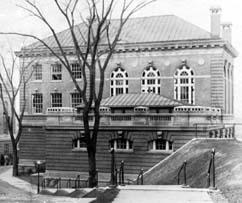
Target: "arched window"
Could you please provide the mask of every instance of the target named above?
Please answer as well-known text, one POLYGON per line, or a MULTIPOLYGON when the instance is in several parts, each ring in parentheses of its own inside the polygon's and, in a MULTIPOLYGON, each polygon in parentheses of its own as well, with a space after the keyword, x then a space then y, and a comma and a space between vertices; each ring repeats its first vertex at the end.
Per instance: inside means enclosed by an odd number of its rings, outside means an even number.
POLYGON ((192 70, 185 64, 176 70, 174 77, 174 99, 181 101, 184 103, 193 104, 195 104, 195 91, 194 74, 193 70, 192 70))
POLYGON ((141 92, 144 93, 151 93, 160 94, 161 90, 160 92, 160 74, 158 70, 152 66, 149 66, 143 71, 141 79, 141 92))
POLYGON ((126 71, 123 68, 119 67, 118 66, 111 74, 111 83, 110 88, 111 92, 111 96, 113 96, 121 94, 127 94, 128 92, 128 75, 126 71))

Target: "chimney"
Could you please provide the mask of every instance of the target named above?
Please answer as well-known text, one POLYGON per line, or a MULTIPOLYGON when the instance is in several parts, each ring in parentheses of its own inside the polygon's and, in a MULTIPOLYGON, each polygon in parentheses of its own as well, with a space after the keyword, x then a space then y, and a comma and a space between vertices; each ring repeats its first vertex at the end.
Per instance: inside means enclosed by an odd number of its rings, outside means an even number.
POLYGON ((219 37, 220 35, 220 20, 221 8, 218 6, 214 7, 212 7, 210 8, 211 16, 211 33, 213 37, 219 37))
POLYGON ((222 38, 230 43, 231 43, 232 38, 231 31, 232 23, 228 22, 226 23, 222 23, 222 38))

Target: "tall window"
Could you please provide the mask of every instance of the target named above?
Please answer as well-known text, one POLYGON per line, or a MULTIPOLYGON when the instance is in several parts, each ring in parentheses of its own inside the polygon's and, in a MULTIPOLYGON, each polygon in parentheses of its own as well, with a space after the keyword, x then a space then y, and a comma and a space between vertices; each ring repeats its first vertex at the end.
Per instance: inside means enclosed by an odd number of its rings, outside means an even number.
POLYGON ((155 68, 151 66, 150 66, 143 71, 141 79, 141 92, 144 93, 151 93, 160 94, 160 75, 159 71, 155 68))
POLYGON ((42 65, 39 64, 35 64, 33 67, 33 79, 36 80, 42 80, 42 65))
POLYGON ((126 71, 120 67, 119 67, 113 71, 111 75, 111 86, 110 84, 111 90, 111 96, 113 96, 121 94, 127 94, 128 92, 128 75, 126 71))
POLYGON ((61 64, 53 64, 52 66, 51 64, 52 70, 52 80, 62 80, 62 69, 61 64))
POLYGON ((42 113, 43 111, 43 94, 41 93, 36 93, 32 95, 32 105, 33 113, 42 113))
POLYGON ((79 93, 71 93, 71 104, 73 108, 74 108, 82 103, 82 101, 81 94, 79 93))
POLYGON ((62 107, 62 94, 60 93, 52 93, 51 96, 51 107, 62 107))
POLYGON ((177 69, 176 73, 175 71, 174 82, 174 99, 176 99, 183 102, 183 103, 194 104, 195 104, 195 92, 194 77, 194 73, 188 66, 184 65, 177 69))
POLYGON ((75 63, 71 64, 72 75, 73 75, 75 79, 81 79, 82 78, 81 65, 80 67, 79 63, 75 63))

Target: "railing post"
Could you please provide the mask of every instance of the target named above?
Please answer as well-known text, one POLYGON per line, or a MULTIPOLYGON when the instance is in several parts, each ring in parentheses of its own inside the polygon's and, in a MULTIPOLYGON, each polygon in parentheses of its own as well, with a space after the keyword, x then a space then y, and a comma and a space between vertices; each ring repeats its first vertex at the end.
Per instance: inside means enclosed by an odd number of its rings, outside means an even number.
POLYGON ((185 159, 184 164, 184 169, 183 167, 184 173, 184 185, 186 186, 187 185, 186 176, 186 167, 187 163, 185 159))
POLYGON ((141 185, 143 185, 143 167, 141 170, 141 185))
POLYGON ((215 183, 215 150, 213 147, 212 152, 212 166, 213 180, 213 188, 215 189, 216 184, 215 183))
POLYGON ((96 170, 96 176, 97 186, 98 188, 98 180, 99 182, 98 177, 98 170, 96 170))
POLYGON ((124 185, 124 162, 122 159, 121 164, 121 168, 120 166, 121 170, 121 184, 124 185))
POLYGON ((211 170, 212 160, 212 156, 210 159, 207 175, 207 185, 208 189, 210 186, 210 182, 211 170))
POLYGON ((59 187, 61 190, 61 178, 59 178, 59 187))
POLYGON ((60 179, 56 178, 56 183, 57 191, 59 188, 59 180, 60 179))
POLYGON ((115 185, 115 152, 114 148, 111 148, 111 152, 110 150, 111 156, 111 185, 115 185))
POLYGON ((117 186, 118 184, 118 170, 119 169, 115 168, 115 181, 114 185, 117 186))

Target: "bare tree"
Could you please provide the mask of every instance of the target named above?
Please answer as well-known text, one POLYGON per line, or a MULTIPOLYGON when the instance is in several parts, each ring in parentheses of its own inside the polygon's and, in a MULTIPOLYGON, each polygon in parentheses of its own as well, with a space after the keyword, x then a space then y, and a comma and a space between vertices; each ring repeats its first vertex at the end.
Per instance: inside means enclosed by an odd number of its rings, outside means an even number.
POLYGON ((72 69, 66 52, 66 48, 56 32, 55 29, 36 3, 30 0, 23 0, 24 4, 20 6, 22 8, 45 24, 51 33, 56 47, 51 46, 47 41, 41 39, 35 35, 16 33, 4 33, 7 34, 15 34, 35 39, 60 61, 69 73, 77 90, 81 94, 84 103, 83 118, 85 137, 85 141, 87 145, 88 158, 89 162, 89 186, 92 187, 97 185, 96 174, 96 146, 100 120, 99 108, 103 94, 105 71, 120 39, 120 37, 123 27, 131 16, 138 11, 155 0, 144 0, 140 1, 134 0, 81 0, 64 0, 62 1, 54 0, 57 11, 61 14, 68 26, 74 51, 74 54, 81 68, 82 73, 83 85, 80 85, 76 80, 72 73, 72 69), (88 119, 93 105, 94 109, 94 123, 91 127, 88 119), (112 13, 119 11, 119 19, 114 22, 112 19, 112 13), (86 4, 87 19, 83 17, 83 8, 86 4), (99 78, 100 82, 96 84, 97 73, 99 73, 99 78), (80 22, 80 25, 76 26, 76 22, 80 22), (119 8, 115 10, 118 4, 119 8))
POLYGON ((13 153, 13 176, 18 176, 18 153, 17 146, 21 137, 22 133, 23 125, 22 123, 24 115, 26 103, 26 86, 32 75, 32 71, 28 70, 33 61, 29 61, 28 63, 23 63, 21 66, 21 71, 19 72, 17 68, 19 67, 17 62, 18 62, 17 58, 11 50, 11 62, 8 62, 4 56, 0 53, 0 66, 2 71, 0 73, 0 97, 3 107, 6 122, 8 131, 11 141, 13 153), (18 104, 17 97, 20 91, 21 88, 23 99, 22 104, 22 108, 18 111, 18 104), (19 79, 16 81, 16 73, 20 74, 19 75, 19 79), (17 123, 17 129, 14 127, 17 123), (14 134, 16 129, 16 135, 14 134))

